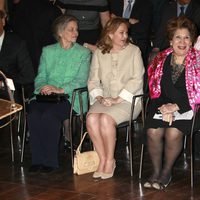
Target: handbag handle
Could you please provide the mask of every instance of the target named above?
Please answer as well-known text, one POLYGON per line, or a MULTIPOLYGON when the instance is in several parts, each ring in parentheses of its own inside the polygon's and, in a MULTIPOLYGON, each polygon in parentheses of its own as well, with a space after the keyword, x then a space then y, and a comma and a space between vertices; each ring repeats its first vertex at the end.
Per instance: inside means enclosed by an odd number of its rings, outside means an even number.
POLYGON ((82 145, 83 141, 84 140, 86 135, 87 135, 88 132, 85 132, 82 138, 78 147, 76 151, 78 153, 80 153, 80 149, 82 145))

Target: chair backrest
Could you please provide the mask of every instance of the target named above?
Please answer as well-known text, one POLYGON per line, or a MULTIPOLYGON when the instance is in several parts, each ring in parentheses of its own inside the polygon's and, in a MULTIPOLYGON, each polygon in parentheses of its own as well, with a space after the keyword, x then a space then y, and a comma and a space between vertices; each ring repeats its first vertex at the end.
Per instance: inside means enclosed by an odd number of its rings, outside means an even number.
MULTIPOLYGON (((76 97, 78 95, 80 110, 80 118, 81 122, 83 122, 84 112, 84 107, 83 94, 85 94, 85 92, 88 97, 88 93, 87 87, 82 87, 80 88, 74 89, 72 95, 71 105, 70 116, 70 127, 72 127, 73 120, 74 110, 73 110, 76 97)), ((89 104, 88 107, 89 109, 89 104)), ((86 98, 88 99, 90 98, 86 98)))
POLYGON ((89 107, 89 96, 87 87, 83 87, 85 88, 80 88, 78 92, 79 101, 80 109, 80 113, 81 129, 81 138, 82 138, 84 131, 84 126, 86 113, 89 107), (84 107, 84 98, 83 100, 84 93, 87 97, 87 107, 85 111, 84 107))
POLYGON ((70 116, 69 129, 69 134, 71 145, 71 151, 72 167, 73 167, 74 150, 73 147, 73 122, 74 114, 74 110, 73 110, 76 97, 78 95, 80 110, 80 114, 76 114, 75 116, 78 116, 80 120, 81 124, 81 131, 80 135, 82 139, 82 137, 84 130, 84 111, 83 94, 85 94, 85 92, 88 96, 88 92, 87 87, 81 87, 83 88, 78 88, 73 90, 71 104, 70 116))
POLYGON ((142 124, 144 128, 144 125, 147 111, 147 107, 149 102, 149 95, 147 94, 139 94, 141 95, 137 95, 133 96, 131 108, 131 116, 129 120, 129 124, 131 124, 133 120, 131 119, 133 119, 133 115, 136 102, 136 101, 140 101, 141 102, 141 106, 142 110, 141 109, 142 124))

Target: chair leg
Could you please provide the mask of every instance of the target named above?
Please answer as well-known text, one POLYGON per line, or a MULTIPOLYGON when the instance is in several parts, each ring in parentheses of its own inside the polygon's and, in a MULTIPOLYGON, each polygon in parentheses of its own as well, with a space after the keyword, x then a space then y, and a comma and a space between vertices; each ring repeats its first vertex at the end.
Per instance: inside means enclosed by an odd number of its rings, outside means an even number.
POLYGON ((126 146, 128 146, 129 142, 129 134, 127 126, 126 128, 126 146))
MULTIPOLYGON (((13 137, 13 129, 12 120, 11 120, 10 125, 10 136, 11 148, 11 152, 12 162, 14 163, 15 158, 14 157, 14 150, 13 137)), ((10 118, 11 119, 11 116, 10 118)))
POLYGON ((145 148, 144 144, 142 144, 140 156, 140 160, 139 173, 139 181, 141 181, 142 177, 143 161, 144 153, 144 148, 145 148))
POLYGON ((132 144, 131 131, 130 127, 128 132, 129 138, 128 137, 129 142, 129 154, 130 164, 130 168, 131 176, 133 176, 133 159, 132 144))
POLYGON ((183 146, 184 152, 186 152, 187 144, 187 136, 184 136, 184 141, 183 146))
POLYGON ((26 104, 26 100, 25 96, 24 87, 22 87, 22 91, 23 107, 23 120, 24 118, 23 123, 23 129, 22 138, 21 153, 20 162, 23 163, 24 157, 25 143, 27 135, 26 133, 27 125, 27 119, 26 104))
POLYGON ((183 163, 184 161, 183 165, 184 169, 187 169, 188 168, 187 155, 187 136, 184 136, 183 147, 183 163))
POLYGON ((72 136, 73 138, 71 131, 70 133, 70 143, 71 147, 70 150, 71 154, 71 158, 72 168, 74 167, 74 153, 73 144, 73 140, 72 136))
POLYGON ((190 172, 191 184, 191 188, 195 187, 194 186, 194 163, 193 148, 193 141, 194 127, 196 116, 198 109, 199 104, 198 106, 196 103, 195 108, 194 115, 193 117, 191 129, 190 136, 190 172))
POLYGON ((18 117, 17 131, 19 135, 21 123, 21 112, 19 112, 18 117))
POLYGON ((72 168, 73 170, 74 164, 74 156, 73 141, 73 119, 70 119, 69 128, 69 135, 70 145, 71 149, 70 147, 71 160, 72 168))
POLYGON ((194 184, 194 171, 193 170, 194 168, 193 163, 194 165, 193 154, 193 137, 191 137, 190 140, 190 172, 191 184, 191 188, 193 188, 194 184))
POLYGON ((24 155, 25 144, 26 136, 26 118, 25 117, 27 116, 24 116, 24 120, 23 131, 22 141, 21 154, 21 158, 20 159, 21 163, 23 163, 24 155))

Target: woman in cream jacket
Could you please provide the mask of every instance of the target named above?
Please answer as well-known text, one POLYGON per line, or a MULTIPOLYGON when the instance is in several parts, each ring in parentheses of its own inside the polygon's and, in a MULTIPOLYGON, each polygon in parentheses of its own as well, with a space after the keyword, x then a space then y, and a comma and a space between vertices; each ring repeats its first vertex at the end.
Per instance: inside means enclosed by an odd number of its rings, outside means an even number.
MULTIPOLYGON (((114 153, 116 140, 116 125, 120 124, 120 123, 129 119, 131 108, 131 104, 133 95, 141 94, 143 91, 143 80, 144 68, 139 48, 128 41, 128 24, 123 18, 114 18, 108 22, 103 30, 101 38, 93 55, 88 83, 89 94, 91 107, 87 116, 87 129, 100 159, 100 163, 97 171, 93 174, 93 178, 99 178, 106 179, 112 177, 116 166, 114 157, 114 153)), ((137 103, 134 113, 134 119, 138 116, 141 110, 141 105, 137 103)))

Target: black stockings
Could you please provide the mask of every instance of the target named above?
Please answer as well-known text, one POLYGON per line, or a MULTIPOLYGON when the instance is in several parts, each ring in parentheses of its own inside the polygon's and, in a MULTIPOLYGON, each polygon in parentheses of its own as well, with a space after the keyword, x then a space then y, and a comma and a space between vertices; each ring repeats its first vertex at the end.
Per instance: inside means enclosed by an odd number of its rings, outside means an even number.
POLYGON ((171 171, 174 164, 182 149, 183 143, 183 135, 178 129, 174 128, 168 128, 166 129, 162 128, 158 128, 156 129, 148 129, 147 132, 147 141, 148 149, 153 166, 154 170, 154 172, 151 178, 153 182, 153 180, 157 180, 163 183, 166 183, 171 175, 171 171), (163 152, 164 154, 164 160, 163 157, 163 152))

